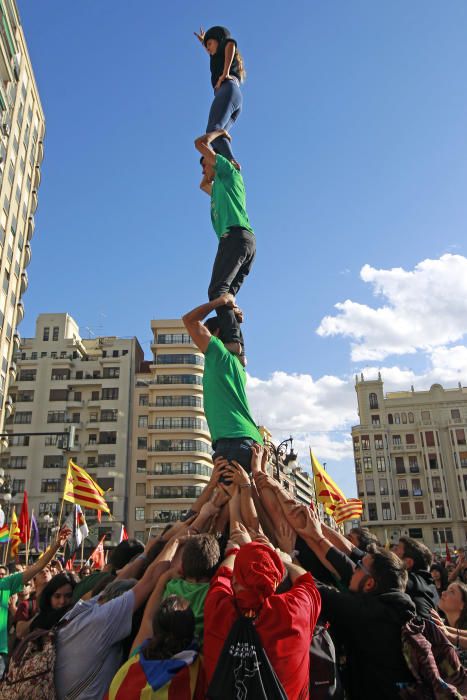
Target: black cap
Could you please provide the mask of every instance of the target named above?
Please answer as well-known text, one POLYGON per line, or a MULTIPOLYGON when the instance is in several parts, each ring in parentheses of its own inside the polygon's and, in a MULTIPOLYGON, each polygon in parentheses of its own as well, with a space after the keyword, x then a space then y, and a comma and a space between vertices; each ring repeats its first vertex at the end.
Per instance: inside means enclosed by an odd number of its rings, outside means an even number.
POLYGON ((217 40, 220 43, 231 37, 230 31, 226 27, 218 26, 214 26, 207 30, 204 36, 203 42, 206 47, 206 45, 208 40, 211 39, 217 40))

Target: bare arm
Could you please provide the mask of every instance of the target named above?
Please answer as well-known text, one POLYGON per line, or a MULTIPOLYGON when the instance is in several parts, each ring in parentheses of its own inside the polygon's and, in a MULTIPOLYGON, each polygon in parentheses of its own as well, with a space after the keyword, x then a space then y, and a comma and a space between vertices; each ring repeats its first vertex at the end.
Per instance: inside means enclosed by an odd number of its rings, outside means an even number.
MULTIPOLYGON (((248 474, 238 462, 233 461, 226 469, 232 479, 233 483, 238 487, 240 495, 240 508, 242 521, 246 525, 247 529, 252 530, 257 533, 261 531, 258 515, 252 497, 252 486, 248 474)), ((258 445, 258 448, 262 450, 262 447, 258 445)))
POLYGON ((159 608, 167 582, 172 578, 175 572, 172 568, 171 568, 161 574, 154 589, 149 598, 146 604, 143 616, 139 630, 133 642, 131 649, 130 656, 133 651, 147 639, 153 637, 153 620, 157 609, 159 608))
POLYGON ((214 89, 218 89, 221 85, 226 79, 230 78, 230 69, 235 55, 236 49, 236 44, 232 41, 230 41, 225 44, 224 55, 224 64, 223 71, 216 84, 214 89))
POLYGON ((216 153, 210 145, 212 141, 221 136, 231 140, 231 136, 223 129, 222 129, 204 134, 196 138, 194 143, 195 147, 201 154, 205 160, 209 165, 214 166, 216 161, 216 153))
POLYGON ((205 353, 208 347, 211 338, 211 334, 201 321, 212 311, 220 307, 225 305, 233 307, 235 300, 232 294, 225 294, 212 301, 200 305, 184 315, 182 320, 193 341, 201 352, 205 353))
POLYGON ((350 541, 346 537, 325 524, 321 522, 321 527, 324 535, 335 547, 349 556, 355 548, 350 541))
POLYGON ((317 514, 314 509, 301 505, 296 505, 288 511, 286 518, 290 524, 317 556, 321 563, 334 575, 339 578, 339 574, 327 559, 327 555, 332 546, 331 542, 327 539, 322 530, 322 525, 317 514))
POLYGON ((162 551, 150 566, 146 570, 143 576, 132 589, 135 597, 134 606, 134 611, 143 605, 152 591, 160 575, 170 567, 172 560, 176 553, 179 543, 179 539, 173 538, 166 545, 162 551))
POLYGON ((55 556, 60 547, 64 546, 68 537, 71 533, 71 530, 62 528, 59 533, 56 542, 50 547, 46 551, 34 564, 28 567, 22 572, 23 584, 30 580, 38 573, 44 569, 47 565, 55 556))
POLYGON ((211 196, 212 192, 212 182, 205 176, 204 175, 200 183, 200 189, 210 196, 211 196))

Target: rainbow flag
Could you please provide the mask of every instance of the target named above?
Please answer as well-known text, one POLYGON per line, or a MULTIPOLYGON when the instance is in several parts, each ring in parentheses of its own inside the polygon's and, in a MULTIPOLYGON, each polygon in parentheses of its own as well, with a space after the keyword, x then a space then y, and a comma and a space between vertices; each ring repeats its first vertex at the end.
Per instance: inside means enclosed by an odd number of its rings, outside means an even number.
POLYGON ((5 525, 6 526, 1 527, 0 530, 0 543, 5 543, 9 542, 10 537, 9 536, 9 527, 5 525))
POLYGON ((136 653, 122 666, 114 677, 107 694, 103 700, 126 700, 130 698, 141 700, 148 698, 152 700, 180 700, 180 698, 195 700, 201 700, 205 698, 204 685, 204 674, 198 653, 193 649, 188 649, 166 660, 155 660, 145 659, 141 652, 136 653))

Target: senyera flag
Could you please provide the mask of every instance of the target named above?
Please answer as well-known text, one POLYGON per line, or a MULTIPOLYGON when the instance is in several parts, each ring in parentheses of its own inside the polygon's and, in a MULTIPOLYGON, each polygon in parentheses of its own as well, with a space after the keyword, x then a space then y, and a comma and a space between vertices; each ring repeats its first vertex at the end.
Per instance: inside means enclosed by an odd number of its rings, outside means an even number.
POLYGON ((69 460, 63 499, 86 508, 102 511, 110 515, 110 509, 104 497, 104 491, 92 478, 85 470, 77 465, 71 460, 69 460))
POLYGON ((359 518, 363 511, 363 502, 357 499, 347 499, 341 490, 325 470, 310 449, 310 455, 315 484, 316 498, 323 506, 327 514, 332 516, 337 524, 339 524, 347 520, 359 518))

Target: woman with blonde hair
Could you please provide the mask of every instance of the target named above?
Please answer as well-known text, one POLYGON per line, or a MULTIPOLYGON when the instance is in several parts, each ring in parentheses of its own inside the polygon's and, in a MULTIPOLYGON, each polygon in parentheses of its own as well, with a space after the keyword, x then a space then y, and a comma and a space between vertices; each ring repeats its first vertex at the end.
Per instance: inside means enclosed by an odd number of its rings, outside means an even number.
MULTIPOLYGON (((214 92, 214 99, 211 106, 207 124, 206 133, 222 130, 229 131, 241 113, 243 100, 242 93, 240 87, 246 76, 242 56, 238 50, 236 40, 232 38, 228 29, 220 26, 214 26, 205 32, 202 28, 195 34, 210 56, 211 81, 214 92)), ((229 139, 225 136, 219 136, 211 143, 215 152, 221 155, 238 167, 238 164, 233 155, 229 139)))

